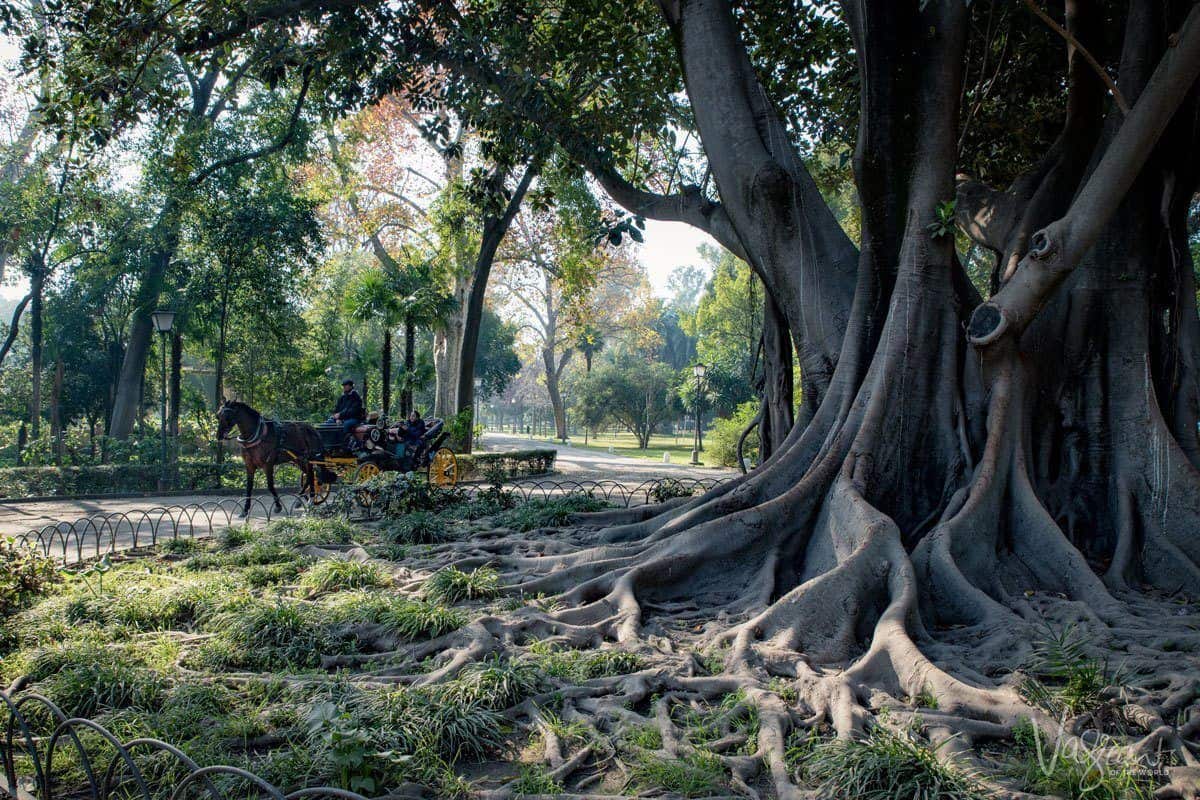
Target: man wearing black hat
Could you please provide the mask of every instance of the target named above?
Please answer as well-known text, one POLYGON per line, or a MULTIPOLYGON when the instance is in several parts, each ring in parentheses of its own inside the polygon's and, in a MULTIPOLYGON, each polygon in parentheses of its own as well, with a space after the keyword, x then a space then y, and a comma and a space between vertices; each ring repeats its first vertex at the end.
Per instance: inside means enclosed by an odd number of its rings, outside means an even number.
POLYGON ((362 399, 355 389, 353 380, 347 379, 342 382, 343 393, 339 398, 330 421, 340 423, 348 436, 354 428, 359 425, 364 417, 364 407, 362 399))

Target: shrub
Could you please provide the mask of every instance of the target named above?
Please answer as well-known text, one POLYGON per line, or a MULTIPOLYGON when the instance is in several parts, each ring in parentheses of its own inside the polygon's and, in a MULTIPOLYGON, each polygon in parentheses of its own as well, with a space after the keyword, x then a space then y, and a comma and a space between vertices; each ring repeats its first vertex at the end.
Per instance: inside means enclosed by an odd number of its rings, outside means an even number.
POLYGON ((609 507, 608 503, 585 493, 576 493, 557 498, 542 500, 532 500, 497 516, 495 522, 498 527, 507 528, 520 532, 526 532, 545 527, 558 527, 568 524, 573 514, 599 511, 609 507))
POLYGON ((160 553, 167 555, 189 555, 197 553, 204 549, 204 544, 197 539, 180 537, 162 540, 158 543, 160 553))
POLYGON ((29 606, 59 580, 59 575, 54 561, 41 555, 31 548, 19 546, 0 540, 0 618, 7 617, 29 606))
POLYGON ((423 590, 427 598, 447 603, 456 603, 464 600, 491 599, 497 596, 499 591, 499 576, 494 570, 485 567, 474 570, 468 573, 453 567, 449 567, 438 571, 426 581, 423 590))
POLYGON ((556 449, 535 449, 512 451, 500 453, 478 453, 457 455, 460 481, 483 479, 493 482, 547 474, 553 471, 557 453, 556 449))
POLYGON ((355 589, 372 588, 385 585, 389 579, 376 564, 336 559, 327 559, 319 562, 306 572, 300 580, 300 585, 310 597, 326 593, 355 589))
POLYGON ((818 793, 822 796, 855 798, 859 800, 890 800, 901 797, 917 800, 984 800, 989 794, 974 777, 938 759, 936 749, 919 741, 911 731, 895 732, 877 726, 864 738, 856 740, 833 739, 819 743, 813 749, 805 766, 808 774, 819 786, 818 793))
MULTIPOLYGON (((742 433, 758 414, 760 405, 758 401, 749 401, 738 406, 733 416, 715 420, 705 442, 705 450, 707 457, 724 466, 737 466, 737 443, 742 433)), ((744 453, 748 465, 757 459, 759 439, 757 429, 747 437, 744 453)))
POLYGON ((1036 642, 1027 668, 1032 675, 1020 682, 1018 689, 1028 701, 1045 709, 1058 717, 1081 714, 1103 705, 1103 691, 1117 679, 1109 674, 1106 663, 1088 656, 1087 643, 1076 627, 1069 625, 1059 630, 1047 628, 1044 638, 1036 642))
POLYGON ((447 521, 428 511, 417 511, 403 517, 385 522, 380 529, 381 536, 394 544, 433 544, 445 541, 448 537, 447 521))
POLYGON ((561 783, 551 777, 544 765, 523 765, 519 777, 511 786, 513 793, 519 797, 530 795, 556 795, 564 793, 565 789, 561 783))
MULTIPOLYGON (((161 467, 156 464, 110 464, 78 467, 16 467, 0 469, 0 497, 22 497, 156 492, 162 472, 161 467)), ((219 467, 211 462, 180 461, 177 487, 182 490, 220 489, 225 481, 245 476, 241 462, 228 461, 219 467)))
POLYGON ((649 492, 649 499, 656 503, 661 503, 673 499, 684 497, 691 497, 694 493, 694 489, 685 486, 678 480, 668 478, 657 482, 649 492))

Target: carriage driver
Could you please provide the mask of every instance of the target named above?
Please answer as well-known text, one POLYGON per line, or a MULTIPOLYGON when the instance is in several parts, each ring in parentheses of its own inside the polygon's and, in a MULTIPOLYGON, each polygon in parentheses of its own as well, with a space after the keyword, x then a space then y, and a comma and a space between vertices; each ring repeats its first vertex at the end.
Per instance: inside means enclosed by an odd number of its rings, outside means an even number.
POLYGON ((328 422, 342 424, 345 434, 350 435, 353 430, 364 419, 364 407, 362 399, 355 389, 353 380, 347 379, 342 382, 343 393, 338 399, 333 415, 329 418, 328 422))

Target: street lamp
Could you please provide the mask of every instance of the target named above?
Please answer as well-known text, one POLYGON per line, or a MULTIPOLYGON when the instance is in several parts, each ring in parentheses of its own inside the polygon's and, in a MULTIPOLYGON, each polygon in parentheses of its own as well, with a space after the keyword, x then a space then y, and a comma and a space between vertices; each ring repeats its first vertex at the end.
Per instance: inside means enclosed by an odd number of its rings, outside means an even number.
POLYGON ((161 387, 161 423, 162 461, 159 482, 159 491, 166 490, 168 483, 168 454, 167 431, 167 356, 168 338, 172 330, 175 312, 167 310, 156 310, 151 315, 154 328, 161 336, 162 364, 161 387))
POLYGON ((691 463, 693 465, 700 465, 699 454, 702 450, 701 426, 702 386, 708 368, 702 363, 696 363, 692 370, 696 381, 695 388, 695 440, 691 463))

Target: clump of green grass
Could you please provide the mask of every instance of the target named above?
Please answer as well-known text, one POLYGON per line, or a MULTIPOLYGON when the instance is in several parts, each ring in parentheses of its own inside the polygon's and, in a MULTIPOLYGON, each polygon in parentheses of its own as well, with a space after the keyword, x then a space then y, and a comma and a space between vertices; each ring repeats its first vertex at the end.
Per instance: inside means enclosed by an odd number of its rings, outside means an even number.
POLYGON ((1017 762, 1014 769, 1023 781, 1027 790, 1038 795, 1048 795, 1073 800, 1149 800, 1154 796, 1155 781, 1149 770, 1132 760, 1100 759, 1084 745, 1077 741, 1067 746, 1050 742, 1040 735, 1033 725, 1026 721, 1014 728, 1017 762))
POLYGON ((456 678, 447 685, 447 694, 462 703, 479 703, 500 711, 515 705, 536 692, 543 681, 542 675, 535 665, 502 659, 498 657, 470 665, 462 670, 456 678))
POLYGON ((621 741, 626 749, 633 748, 652 751, 660 750, 663 745, 661 731, 653 725, 642 725, 629 728, 622 736, 621 741))
POLYGON ((227 527, 217 538, 218 545, 221 549, 229 550, 241 547, 260 538, 263 533, 247 524, 227 527))
POLYGON ((314 517, 282 518, 272 522, 263 529, 263 537, 268 540, 293 547, 349 544, 358 532, 354 524, 341 517, 318 518, 314 517))
POLYGON ((210 625, 218 636, 200 647, 194 657, 200 666, 215 669, 240 668, 266 670, 319 666, 321 655, 345 652, 349 642, 331 631, 318 608, 298 601, 277 598, 273 600, 245 600, 232 609, 217 615, 210 625))
POLYGON ((985 800, 989 795, 975 777, 938 759, 936 749, 922 742, 911 731, 897 732, 875 726, 866 737, 854 740, 835 739, 823 741, 812 748, 805 765, 808 776, 817 783, 820 796, 854 798, 858 800, 890 800, 901 797, 911 800, 985 800))
POLYGON ((511 786, 513 792, 517 797, 533 795, 551 795, 562 794, 565 790, 562 784, 553 778, 543 765, 523 765, 518 778, 511 786))
POLYGON ((467 600, 495 599, 499 591, 499 575, 492 569, 484 567, 468 572, 464 572, 454 567, 448 567, 435 572, 426 582, 423 588, 424 593, 427 598, 445 603, 455 603, 467 600))
POLYGON ((589 494, 577 493, 558 498, 542 500, 532 500, 517 507, 499 514, 495 518, 495 523, 498 527, 511 529, 520 532, 528 532, 539 528, 558 527, 568 524, 572 515, 579 513, 599 511, 609 507, 608 503, 589 494))
POLYGON ((643 668, 644 660, 636 654, 621 650, 600 650, 592 651, 566 650, 542 643, 534 643, 529 647, 533 662, 546 675, 578 683, 597 678, 631 673, 643 668))
POLYGON ((439 515, 426 511, 417 511, 393 520, 387 521, 381 525, 379 532, 382 537, 393 544, 409 545, 424 544, 434 544, 446 541, 449 537, 449 527, 447 521, 439 515))
POLYGON ((159 550, 161 554, 176 556, 191 555, 202 551, 205 546, 200 540, 193 538, 184 538, 180 537, 163 540, 159 542, 159 550))
POLYGON ((484 703, 467 701, 445 686, 398 690, 379 694, 370 709, 371 725, 388 732, 389 746, 398 752, 415 753, 425 750, 450 762, 463 758, 477 759, 501 747, 506 726, 500 713, 484 703))
POLYGON ((760 718, 757 708, 748 702, 745 691, 739 690, 725 695, 715 707, 704 710, 686 709, 683 721, 689 740, 696 744, 708 744, 722 738, 731 732, 740 732, 746 736, 746 741, 741 751, 749 755, 757 749, 757 740, 760 727, 760 718))
POLYGON ((631 766, 630 779, 632 786, 640 791, 654 789, 660 789, 686 797, 701 797, 717 793, 725 785, 725 773, 718 758, 710 754, 696 752, 679 759, 662 758, 648 753, 641 753, 631 766))
POLYGON ((462 627, 467 621, 466 615, 452 608, 422 600, 412 600, 380 593, 356 592, 345 595, 331 608, 332 618, 338 622, 358 624, 376 624, 405 639, 414 640, 435 638, 462 627))
POLYGON ((319 562, 302 575, 299 586, 311 597, 322 594, 355 589, 374 588, 386 585, 389 579, 378 565, 368 562, 334 559, 327 559, 319 562))
POLYGON ((124 649, 105 645, 95 640, 85 640, 45 651, 33 659, 30 665, 30 677, 36 682, 38 691, 48 697, 70 716, 92 717, 102 712, 128 708, 154 709, 160 707, 168 687, 166 678, 148 665, 146 658, 124 649))

